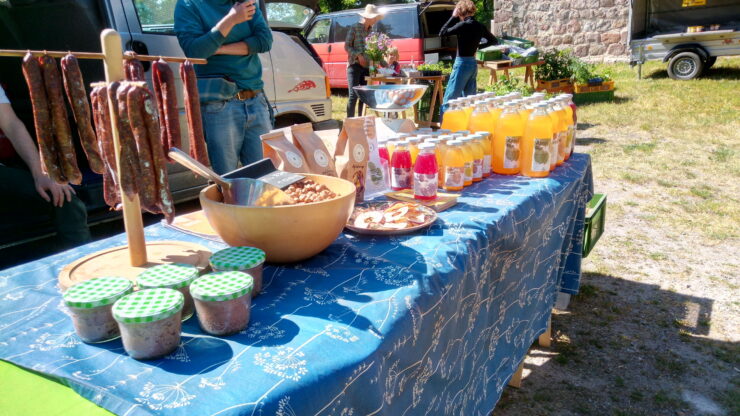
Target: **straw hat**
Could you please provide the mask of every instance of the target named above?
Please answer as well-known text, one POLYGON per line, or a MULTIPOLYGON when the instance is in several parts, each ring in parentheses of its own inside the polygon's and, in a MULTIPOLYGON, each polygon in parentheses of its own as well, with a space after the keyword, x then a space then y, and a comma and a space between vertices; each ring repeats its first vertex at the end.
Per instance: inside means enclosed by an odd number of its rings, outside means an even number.
POLYGON ((367 19, 373 19, 380 16, 383 16, 383 14, 379 12, 379 11, 376 6, 372 4, 368 4, 363 11, 359 13, 360 16, 367 19))

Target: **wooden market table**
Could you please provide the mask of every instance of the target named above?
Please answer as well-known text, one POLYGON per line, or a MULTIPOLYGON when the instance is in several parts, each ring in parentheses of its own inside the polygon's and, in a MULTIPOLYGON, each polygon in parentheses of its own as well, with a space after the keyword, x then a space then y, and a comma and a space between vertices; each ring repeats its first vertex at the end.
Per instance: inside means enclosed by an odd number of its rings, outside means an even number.
MULTIPOLYGON (((405 77, 387 76, 370 76, 366 77, 367 85, 380 84, 414 84, 418 81, 433 81, 434 85, 429 109, 427 117, 427 121, 419 120, 419 111, 416 105, 413 107, 414 115, 414 122, 420 127, 440 127, 441 123, 432 121, 437 103, 442 103, 444 94, 444 88, 442 84, 447 75, 438 75, 436 76, 409 76, 405 77)), ((404 110, 401 117, 406 118, 406 114, 404 110)))
POLYGON ((535 87, 533 66, 534 67, 544 64, 543 60, 525 64, 517 65, 510 65, 514 61, 508 60, 502 60, 498 61, 478 61, 479 67, 490 70, 489 85, 498 81, 497 71, 503 71, 505 78, 510 78, 509 71, 510 69, 525 68, 525 72, 524 81, 529 83, 533 88, 535 87))

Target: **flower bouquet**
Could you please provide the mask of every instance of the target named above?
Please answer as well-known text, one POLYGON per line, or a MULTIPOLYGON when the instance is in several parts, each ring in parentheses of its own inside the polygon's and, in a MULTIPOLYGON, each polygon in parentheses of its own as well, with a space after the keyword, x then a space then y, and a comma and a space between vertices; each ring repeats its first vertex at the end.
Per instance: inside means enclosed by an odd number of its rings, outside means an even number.
POLYGON ((389 49, 392 45, 392 41, 386 34, 378 32, 372 32, 365 38, 365 53, 371 62, 369 68, 371 75, 375 74, 377 71, 376 65, 383 60, 389 49))

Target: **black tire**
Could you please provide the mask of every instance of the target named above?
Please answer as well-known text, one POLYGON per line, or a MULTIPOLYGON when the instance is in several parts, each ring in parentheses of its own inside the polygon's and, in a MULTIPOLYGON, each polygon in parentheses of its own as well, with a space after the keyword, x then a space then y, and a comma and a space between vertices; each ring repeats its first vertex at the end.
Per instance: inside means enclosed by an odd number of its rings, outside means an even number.
POLYGON ((281 116, 276 117, 275 124, 275 129, 283 128, 291 126, 295 124, 299 124, 304 123, 312 121, 305 116, 298 114, 286 114, 281 116))
POLYGON ((717 57, 715 56, 711 56, 706 59, 704 70, 706 70, 710 68, 716 63, 717 59, 717 57))
POLYGON ((704 64, 699 55, 693 52, 683 52, 672 57, 668 64, 667 72, 670 78, 677 80, 690 80, 699 76, 703 72, 704 64))

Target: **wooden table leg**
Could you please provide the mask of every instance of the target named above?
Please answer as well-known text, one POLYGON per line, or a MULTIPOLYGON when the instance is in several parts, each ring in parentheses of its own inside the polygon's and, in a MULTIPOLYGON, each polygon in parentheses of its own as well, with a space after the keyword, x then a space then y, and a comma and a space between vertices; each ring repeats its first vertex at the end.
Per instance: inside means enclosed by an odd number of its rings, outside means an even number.
POLYGON ((504 76, 506 79, 510 79, 510 77, 509 73, 508 68, 504 68, 504 76))
POLYGON ((495 69, 491 69, 491 74, 495 83, 498 83, 497 70, 495 69))
POLYGON ((520 388, 521 386, 522 375, 523 373, 524 360, 523 359, 517 370, 510 380, 508 384, 510 386, 516 388, 520 388))
POLYGON ((544 333, 539 336, 538 341, 539 345, 542 347, 548 348, 551 346, 552 326, 552 321, 551 323, 552 317, 548 318, 548 323, 547 328, 544 333))
MULTIPOLYGON (((433 123, 432 118, 434 114, 435 107, 437 99, 438 94, 439 95, 441 84, 441 80, 437 79, 439 80, 435 80, 434 84, 434 88, 431 99, 429 112, 428 115, 428 119, 429 123, 433 123)), ((414 121, 418 123, 418 118, 414 121)))

